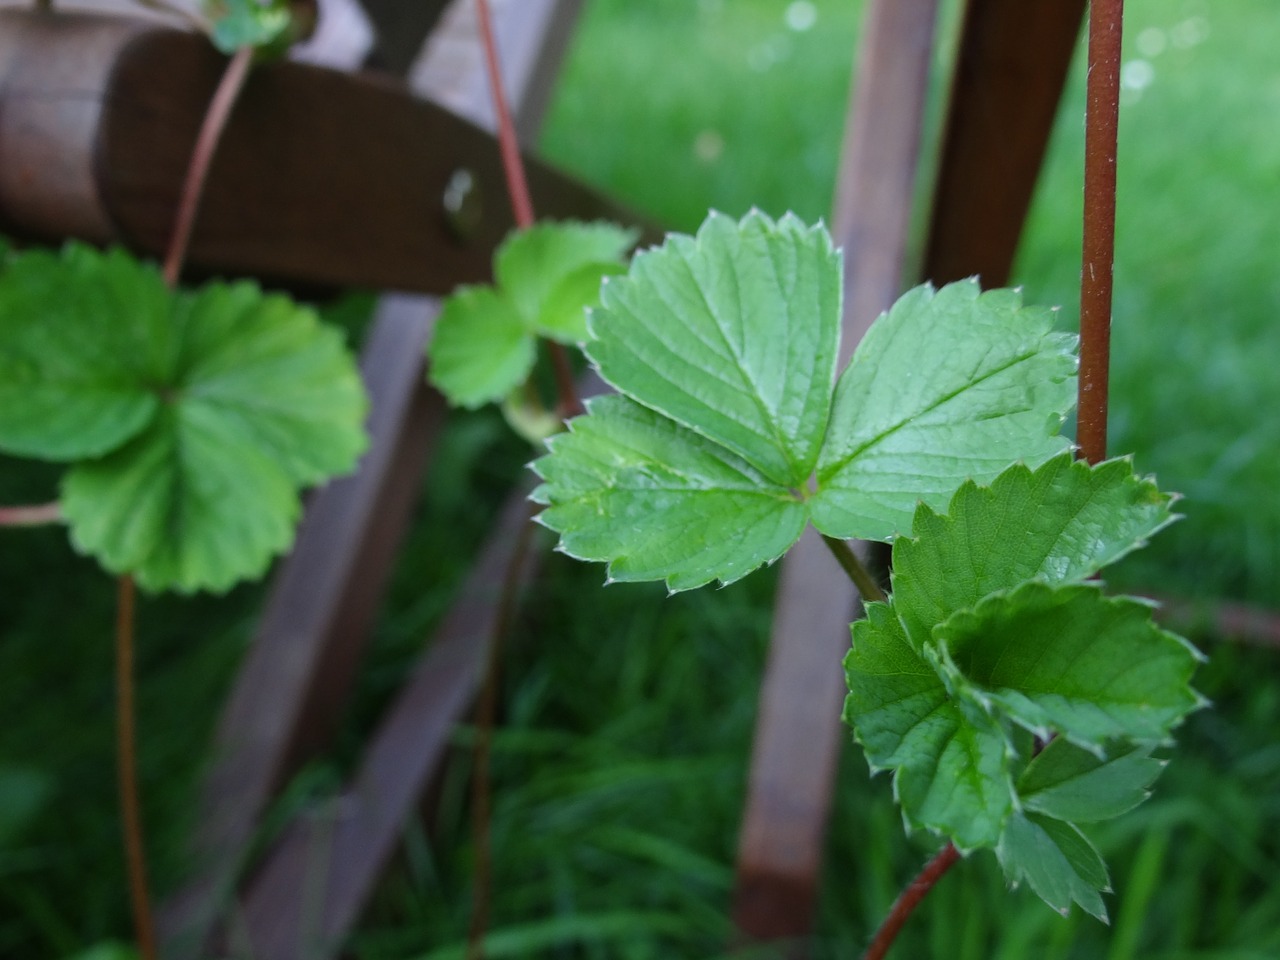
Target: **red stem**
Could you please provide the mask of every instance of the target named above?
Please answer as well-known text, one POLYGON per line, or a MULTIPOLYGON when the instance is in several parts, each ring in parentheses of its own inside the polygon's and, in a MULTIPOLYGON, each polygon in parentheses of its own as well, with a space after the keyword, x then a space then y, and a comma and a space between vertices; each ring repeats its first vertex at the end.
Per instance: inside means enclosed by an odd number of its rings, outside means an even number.
MULTIPOLYGON (((528 229, 534 225, 535 215, 517 135, 505 93, 488 0, 475 0, 492 99, 498 123, 498 141, 515 223, 519 229, 528 229)), ((581 414, 584 408, 578 396, 567 351, 558 343, 547 340, 546 345, 556 382, 561 417, 567 418, 581 414)))
POLYGON ((145 850, 141 820, 137 770, 133 668, 135 588, 133 579, 127 575, 119 578, 116 629, 117 745, 117 774, 132 913, 140 957, 144 960, 153 960, 156 956, 155 939, 147 877, 145 850))
POLYGON ((915 908, 936 883, 961 857, 953 844, 948 843, 921 871, 908 887, 904 889, 874 937, 862 960, 880 960, 885 956, 903 925, 915 908))
MULTIPOLYGON (((133 676, 135 586, 132 577, 125 575, 119 579, 116 633, 117 737, 117 765, 127 870, 135 932, 141 960, 153 960, 157 957, 147 874, 136 760, 136 715, 133 676)), ((175 288, 181 273, 210 165, 230 113, 252 65, 253 48, 239 49, 229 61, 205 115, 182 187, 174 228, 164 261, 163 274, 168 288, 175 288)))
POLYGON ((527 522, 523 525, 507 566, 498 600, 499 610, 490 642, 483 685, 475 716, 476 738, 473 759, 472 799, 473 837, 475 848, 475 866, 472 885, 473 909, 468 935, 467 960, 483 960, 492 884, 491 822, 492 818, 491 757, 493 733, 496 724, 502 645, 511 628, 517 609, 520 575, 533 541, 535 505, 531 505, 527 522))
POLYGON ((231 111, 243 87, 252 63, 254 52, 252 47, 243 47, 236 51, 228 63, 208 108, 196 141, 183 185, 173 232, 166 254, 163 271, 166 282, 171 288, 176 286, 184 263, 209 168, 231 111))
POLYGON ((498 139, 516 226, 526 230, 534 224, 535 218, 517 137, 504 88, 488 0, 476 0, 478 16, 493 104, 498 122, 498 139))
POLYGON ((1089 21, 1089 30, 1081 297, 1081 356, 1078 404, 1078 440, 1081 457, 1094 464, 1106 458, 1111 318, 1115 236, 1116 181, 1123 0, 1092 0, 1089 21))
POLYGON ((50 503, 28 506, 0 507, 0 526, 36 526, 60 522, 62 518, 59 503, 55 501, 50 503))

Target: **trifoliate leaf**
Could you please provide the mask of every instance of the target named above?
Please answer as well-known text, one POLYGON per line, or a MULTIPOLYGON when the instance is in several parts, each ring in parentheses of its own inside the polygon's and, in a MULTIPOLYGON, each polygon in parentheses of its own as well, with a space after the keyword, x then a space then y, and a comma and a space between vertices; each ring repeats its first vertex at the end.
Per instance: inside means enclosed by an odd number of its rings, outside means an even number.
POLYGON ((438 318, 430 349, 429 379, 453 404, 473 409, 503 397, 525 380, 535 361, 535 341, 529 334, 521 317, 512 304, 497 291, 484 287, 467 287, 459 290, 447 299, 438 318))
MULTIPOLYGON (((910 536, 895 541, 893 589, 888 603, 868 606, 868 619, 855 624, 846 670, 850 692, 844 713, 874 767, 891 767, 905 818, 974 845, 993 845, 1015 809, 1090 820, 1115 815, 1140 801, 1160 766, 1149 758, 1151 743, 1165 740, 1184 715, 1202 702, 1188 684, 1199 655, 1187 643, 1153 624, 1150 604, 1131 598, 1107 598, 1097 584, 1080 582, 1102 565, 1124 554, 1169 521, 1168 498, 1121 460, 1092 467, 1053 458, 1036 470, 1014 465, 985 487, 967 482, 955 495, 945 516, 921 503, 910 536), (1039 759, 1031 759, 1030 731, 1051 742, 1039 759), (944 816, 927 798, 929 788, 948 801, 944 816), (986 773, 981 784, 963 766, 964 758, 986 773)), ((1013 838, 1041 837, 1024 823, 1013 838)))
POLYGON ((463 287, 445 302, 429 347, 428 379, 455 405, 471 408, 502 400, 528 378, 536 360, 535 337, 539 335, 565 343, 580 343, 587 338, 586 309, 598 300, 601 280, 622 270, 619 262, 636 240, 636 232, 609 223, 541 223, 527 230, 512 233, 495 253, 496 287, 463 287))
POLYGON ((0 276, 0 448, 9 453, 63 462, 105 453, 139 433, 154 416, 161 400, 151 384, 164 383, 172 369, 174 344, 166 287, 156 271, 142 269, 122 250, 102 254, 73 244, 60 255, 39 249, 14 257, 0 276))
POLYGON ((362 425, 366 403, 357 371, 338 334, 320 327, 314 313, 248 284, 212 284, 195 293, 169 293, 156 268, 140 264, 121 252, 100 253, 73 245, 60 258, 42 252, 19 257, 0 277, 0 366, 17 377, 4 377, 0 435, 9 449, 54 459, 80 460, 64 478, 62 508, 74 543, 116 573, 133 573, 146 589, 224 589, 239 578, 260 573, 269 559, 288 545, 298 510, 297 488, 351 469, 367 443, 362 425))
POLYGON ((1017 781, 1017 791, 1024 809, 1062 820, 1085 822, 1109 819, 1120 815, 1137 806, 1149 796, 1149 788, 1162 771, 1166 763, 1151 756, 1151 746, 1116 746, 1105 750, 1103 757, 1077 746, 1060 737, 1051 742, 1030 762, 1017 781))
POLYGON ((899 538, 893 549, 893 592, 911 640, 919 647, 930 638, 932 629, 956 611, 970 608, 990 593, 1010 589, 1030 579, 1059 584, 1083 580, 1145 543, 1149 537, 1175 519, 1169 508, 1173 498, 1159 491, 1152 480, 1136 477, 1128 460, 1119 459, 1092 466, 1060 455, 1034 470, 1019 465, 1008 469, 986 487, 969 481, 959 487, 944 515, 926 505, 917 510, 910 538, 899 538))
MULTIPOLYGON (((631 399, 702 438, 704 443, 751 465, 761 475, 777 508, 793 516, 797 502, 823 533, 888 539, 909 527, 915 503, 921 496, 938 503, 967 475, 986 481, 1018 456, 1042 459, 1067 444, 1052 435, 1073 400, 1071 339, 1050 333, 1045 312, 1023 309, 1014 294, 978 296, 974 284, 912 292, 872 330, 837 389, 833 382, 840 332, 840 259, 824 229, 806 227, 789 215, 776 223, 756 211, 737 223, 713 213, 694 238, 671 236, 661 248, 637 255, 626 277, 611 279, 603 286, 601 306, 591 313, 588 353, 606 380, 631 399), (946 328, 943 336, 924 336, 934 322, 946 328), (899 388, 880 368, 910 381, 899 388), (900 491, 889 494, 887 484, 901 480, 900 491)), ((637 549, 626 526, 618 525, 598 547, 603 559, 631 556, 637 549)), ((694 575, 683 556, 682 583, 739 577, 742 571, 708 567, 694 575)), ((563 507, 575 493, 549 480, 544 493, 547 502, 563 507)), ((568 536, 573 514, 561 513, 544 521, 568 536)))
POLYGON ((1151 606, 1128 597, 1106 597, 1096 585, 1075 584, 1056 587, 1032 581, 1012 591, 992 594, 970 610, 961 610, 933 629, 933 639, 959 674, 954 679, 1028 729, 1044 736, 1056 731, 1076 744, 1101 751, 1108 740, 1121 738, 1137 742, 1163 742, 1183 717, 1202 703, 1188 685, 1200 658, 1188 643, 1154 625, 1151 606))
POLYGON ((867 606, 867 618, 853 624, 853 646, 844 663, 850 692, 845 708, 845 721, 851 723, 873 769, 893 768, 896 794, 908 824, 950 836, 961 850, 994 845, 1014 804, 1010 769, 1011 749, 999 729, 984 717, 968 715, 948 694, 936 671, 910 646, 890 604, 874 603, 867 606))
POLYGON ((1065 916, 1073 902, 1101 921, 1107 922, 1107 913, 1100 894, 1110 890, 1106 867, 1093 845, 1074 825, 1033 814, 1015 813, 1008 821, 996 851, 1007 878, 1015 885, 1025 880, 1036 894, 1065 916))
POLYGON ((1018 291, 998 290, 982 294, 976 281, 951 284, 936 292, 926 285, 906 293, 868 332, 836 389, 828 437, 818 467, 819 491, 813 502, 813 522, 822 532, 835 537, 887 540, 907 528, 918 501, 941 509, 965 479, 989 480, 1015 460, 1037 463, 1065 449, 1069 443, 1057 433, 1065 413, 1075 402, 1075 337, 1053 332, 1051 310, 1023 307, 1018 291))
POLYGON ((674 591, 707 583, 709 569, 726 584, 781 555, 798 537, 804 525, 804 506, 793 500, 780 500, 753 467, 722 448, 710 446, 690 431, 624 397, 607 396, 589 402, 590 415, 571 420, 570 431, 548 441, 556 456, 540 459, 534 467, 546 482, 533 493, 534 501, 551 505, 539 517, 549 527, 571 531, 562 537, 561 550, 579 559, 610 560, 609 575, 614 580, 648 580, 666 578, 674 591), (618 555, 611 548, 623 536, 631 546, 626 554, 618 555))

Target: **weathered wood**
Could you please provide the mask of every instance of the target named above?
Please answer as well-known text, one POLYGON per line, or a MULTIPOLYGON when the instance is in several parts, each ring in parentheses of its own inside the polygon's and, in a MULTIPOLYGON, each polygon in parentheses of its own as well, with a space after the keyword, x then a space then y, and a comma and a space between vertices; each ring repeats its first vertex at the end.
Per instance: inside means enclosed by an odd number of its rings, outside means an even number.
MULTIPOLYGON (((805 939, 811 927, 836 763, 845 734, 839 720, 845 690, 840 665, 849 644, 848 625, 855 615, 858 594, 816 533, 810 529, 784 560, 775 607, 770 654, 761 693, 746 806, 739 848, 734 919, 739 930, 755 939, 790 942, 788 957, 806 956, 805 939)), ((844 250, 845 291, 841 360, 846 361, 877 314, 891 304, 900 290, 928 86, 928 73, 936 16, 937 0, 874 0, 865 16, 835 205, 835 237, 844 250)), ((865 561, 870 548, 856 545, 865 561)))
POLYGON ((986 288, 1004 285, 1008 278, 1047 146, 1086 6, 1086 0, 969 0, 962 27, 924 256, 923 275, 938 284, 977 275, 986 288))
MULTIPOLYGON (((499 600, 508 569, 524 538, 534 532, 524 488, 510 498, 465 586, 436 633, 416 673, 399 695, 365 751, 363 763, 350 786, 336 801, 332 818, 312 817, 294 823, 255 876, 243 899, 240 921, 253 956, 267 960, 318 960, 335 955, 364 907, 449 744, 452 729, 470 707, 502 617, 499 600)), ((516 581, 523 587, 536 569, 540 550, 525 550, 516 581)))
POLYGON ((362 370, 371 396, 370 447, 355 475, 337 480, 312 495, 291 554, 280 565, 263 617, 222 714, 194 841, 198 869, 186 888, 165 907, 163 928, 167 957, 196 957, 232 893, 269 803, 300 765, 327 744, 345 701, 406 525, 405 520, 418 496, 423 469, 445 414, 444 401, 422 383, 422 358, 435 315, 417 298, 384 298, 362 358, 362 370))
MULTIPOLYGON (((513 225, 493 136, 448 111, 384 80, 285 61, 255 68, 214 158, 188 261, 200 271, 251 275, 291 284, 346 285, 435 293, 488 278, 492 251, 513 225), (446 188, 460 170, 473 182, 470 220, 451 217, 445 209, 446 188)), ((158 257, 168 241, 178 194, 201 118, 225 62, 201 37, 158 26, 103 26, 103 18, 4 12, 0 27, 12 52, 0 92, 0 117, 18 111, 22 124, 5 150, 26 152, 22 163, 5 164, 0 179, 0 225, 13 232, 52 240, 71 235, 98 242, 115 241, 158 257), (51 63, 66 65, 51 81, 51 63), (34 155, 31 130, 42 132, 34 155)), ((537 208, 562 217, 636 219, 544 165, 530 160, 530 185, 537 208)))

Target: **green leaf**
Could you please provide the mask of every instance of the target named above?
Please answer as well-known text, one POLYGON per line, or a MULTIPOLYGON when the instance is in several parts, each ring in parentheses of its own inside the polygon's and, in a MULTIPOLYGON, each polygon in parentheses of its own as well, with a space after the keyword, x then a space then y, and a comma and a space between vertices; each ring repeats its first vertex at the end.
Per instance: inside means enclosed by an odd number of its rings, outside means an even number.
POLYGON ((609 560, 609 576, 616 581, 666 579, 673 591, 699 586, 716 577, 727 584, 779 556, 800 536, 805 516, 803 504, 767 489, 755 468, 721 448, 709 447, 697 435, 625 398, 610 395, 589 402, 590 416, 574 418, 568 431, 549 440, 554 455, 538 460, 533 467, 545 481, 533 494, 534 501, 548 505, 538 519, 550 528, 565 531, 560 548, 576 559, 609 560), (630 549, 619 555, 613 546, 625 537, 630 549))
POLYGON ((246 283, 209 285, 196 293, 169 293, 157 271, 116 250, 104 254, 73 244, 59 256, 38 252, 18 257, 0 277, 0 446, 12 451, 77 462, 64 478, 62 508, 74 543, 116 573, 133 573, 145 589, 224 589, 242 577, 259 574, 271 557, 288 546, 298 511, 297 488, 351 470, 367 442, 362 424, 367 404, 359 375, 338 333, 321 327, 314 313, 246 283))
POLYGON ((840 258, 824 229, 806 227, 790 214, 776 223, 756 211, 738 222, 712 212, 695 237, 670 236, 662 247, 637 255, 626 279, 605 284, 600 307, 591 314, 588 353, 606 380, 625 394, 732 451, 777 485, 798 488, 807 485, 826 429, 838 346, 840 314, 840 258))
POLYGON ((245 438, 235 422, 207 406, 188 404, 166 407, 144 434, 105 458, 82 462, 67 472, 62 485, 62 509, 71 526, 71 538, 78 550, 95 556, 107 570, 117 574, 132 573, 144 590, 223 591, 241 579, 262 575, 271 558, 289 546, 300 507, 295 485, 283 468, 245 438))
POLYGON ((1165 762, 1151 756, 1151 746, 1121 746, 1107 750, 1103 757, 1077 746, 1060 737, 1048 744, 1029 764, 1017 781, 1017 791, 1024 809, 1062 820, 1085 822, 1109 819, 1120 815, 1137 806, 1149 796, 1149 788, 1165 767, 1165 762))
POLYGON ((619 262, 636 241, 638 232, 607 223, 560 222, 537 224, 531 228, 513 233, 495 253, 495 273, 497 284, 524 320, 529 330, 567 342, 582 342, 587 338, 585 307, 598 301, 601 278, 621 270, 619 262))
POLYGON ((1006 593, 992 594, 970 610, 961 610, 933 630, 934 640, 960 675, 953 678, 1042 738, 1055 730, 1081 746, 1101 751, 1108 740, 1120 738, 1141 742, 1163 742, 1185 715, 1202 703, 1188 685, 1200 657, 1186 641, 1155 626, 1150 605, 1128 597, 1106 597, 1096 585, 1053 586, 1033 581, 1006 593))
POLYGON ((244 47, 272 48, 284 41, 286 45, 291 25, 291 14, 287 0, 208 0, 206 6, 213 22, 212 42, 222 53, 231 54, 244 47))
POLYGON ((945 516, 926 505, 917 510, 910 538, 899 538, 893 546, 893 591, 912 642, 919 647, 929 639, 932 629, 956 611, 970 608, 984 597, 1034 579, 1054 584, 1081 581, 1145 543, 1149 537, 1175 519, 1169 508, 1172 498, 1160 492, 1151 480, 1134 476, 1130 461, 1120 458, 1091 467, 1064 454, 1033 470, 1021 465, 1008 469, 986 487, 968 481, 955 492, 945 516))
MULTIPOLYGON (((1070 339, 1049 332, 1045 312, 1022 309, 1013 294, 978 296, 974 284, 912 292, 873 329, 837 389, 833 382, 840 330, 840 258, 822 227, 808 228, 789 215, 776 223, 755 211, 738 223, 712 213, 694 238, 671 236, 662 247, 637 255, 627 276, 603 283, 600 307, 590 313, 588 354, 606 380, 631 399, 701 438, 705 446, 748 463, 761 476, 761 492, 793 518, 797 500, 818 528, 828 534, 888 537, 907 528, 918 498, 940 501, 967 475, 987 479, 1020 455, 1041 460, 1067 443, 1051 436, 1072 401, 1070 339), (929 338, 923 332, 934 321, 947 327, 949 337, 929 338), (876 372, 880 369, 903 376, 901 386, 876 372), (886 492, 891 476, 902 492, 886 492), (932 380, 917 372, 937 370, 932 380)), ((600 540, 598 551, 604 560, 630 556, 639 549, 628 526, 616 525, 612 545, 600 540)), ((739 569, 693 571, 682 555, 681 581, 698 583, 741 576, 739 569)), ((549 479, 547 498, 563 506, 573 494, 549 479)), ((546 523, 564 535, 572 532, 573 515, 562 513, 546 523)), ((685 465, 674 461, 666 465, 680 473, 685 465)), ((654 578, 667 575, 655 565, 654 578)))
POLYGON ((1016 813, 1009 818, 996 851, 1007 878, 1015 885, 1025 880, 1037 895, 1065 916, 1073 902, 1101 921, 1107 922, 1107 913, 1100 894, 1110 890, 1106 867, 1092 844, 1074 825, 1033 814, 1016 813))
POLYGON ((157 272, 141 268, 122 250, 99 254, 84 246, 70 245, 60 254, 38 250, 14 257, 0 276, 0 449, 13 454, 63 462, 105 453, 138 434, 155 415, 160 398, 146 385, 166 381, 173 371, 173 343, 166 287, 157 272))
POLYGON ((473 409, 506 396, 526 379, 535 361, 535 344, 518 312, 506 298, 491 288, 467 286, 448 298, 437 321, 430 348, 431 360, 428 378, 453 404, 473 409))
POLYGON ((948 835, 962 849, 995 845, 1014 803, 1010 770, 1011 750, 1001 730, 983 717, 968 715, 948 694, 936 671, 910 646, 890 604, 875 603, 867 605, 867 619, 853 624, 853 646, 844 663, 850 692, 843 715, 865 750, 872 769, 893 768, 895 791, 908 824, 948 835))
POLYGON ((362 423, 367 405, 364 387, 338 330, 321 325, 314 313, 279 295, 264 296, 254 284, 214 284, 177 298, 175 321, 180 348, 171 394, 184 406, 205 408, 234 427, 242 441, 270 457, 296 485, 306 486, 352 470, 368 443, 362 423))
POLYGON ((565 343, 580 343, 587 338, 586 309, 598 301, 602 279, 621 271, 619 261, 636 240, 636 233, 608 223, 540 223, 527 230, 512 232, 495 253, 496 287, 464 287, 445 301, 429 349, 428 379, 455 405, 471 408, 502 400, 527 379, 536 361, 535 336, 539 335, 565 343))
POLYGON ((988 481, 1017 459, 1035 464, 1065 449, 1069 443, 1057 433, 1075 395, 1075 337, 1053 332, 1051 310, 1023 307, 1018 291, 999 290, 981 294, 975 280, 933 289, 926 285, 910 291, 871 327, 836 389, 828 438, 818 465, 819 492, 813 503, 814 525, 835 537, 886 540, 907 529, 918 501, 941 509, 964 480, 988 481))

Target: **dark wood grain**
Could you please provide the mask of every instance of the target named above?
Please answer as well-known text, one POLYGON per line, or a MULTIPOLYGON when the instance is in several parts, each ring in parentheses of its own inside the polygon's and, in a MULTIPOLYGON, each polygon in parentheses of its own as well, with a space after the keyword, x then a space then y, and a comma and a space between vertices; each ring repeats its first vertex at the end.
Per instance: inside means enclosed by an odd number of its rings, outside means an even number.
POLYGON ((924 256, 923 276, 938 284, 977 275, 985 287, 1002 286, 1008 279, 1080 31, 1087 0, 969 0, 962 28, 924 256))

